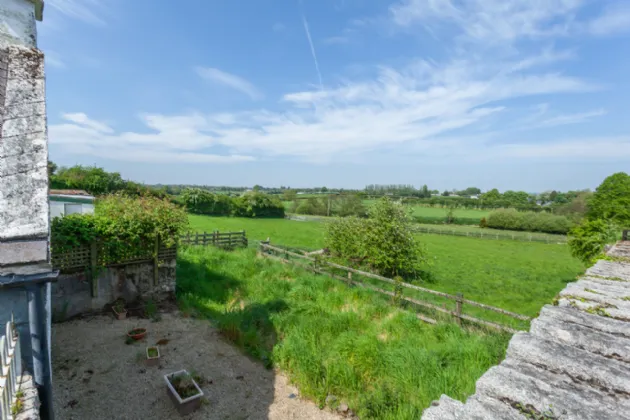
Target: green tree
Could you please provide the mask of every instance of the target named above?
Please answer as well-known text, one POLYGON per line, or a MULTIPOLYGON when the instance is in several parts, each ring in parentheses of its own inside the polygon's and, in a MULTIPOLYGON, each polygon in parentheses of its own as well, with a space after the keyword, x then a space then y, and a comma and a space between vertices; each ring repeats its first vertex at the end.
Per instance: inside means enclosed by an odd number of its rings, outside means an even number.
POLYGON ((283 201, 291 201, 295 200, 297 196, 297 192, 294 190, 290 189, 286 189, 283 193, 283 201))
POLYGON ((326 231, 326 246, 334 255, 348 261, 353 261, 364 264, 384 275, 392 277, 397 276, 412 278, 418 278, 427 264, 424 250, 414 237, 411 223, 411 219, 404 206, 384 197, 368 209, 368 219, 361 219, 354 217, 337 219, 327 224, 326 231))
POLYGON ((49 180, 54 175, 58 168, 57 164, 49 160, 48 163, 48 174, 49 180))
POLYGON ((480 197, 485 203, 490 204, 494 202, 499 201, 502 197, 500 192, 495 188, 481 195, 481 197, 480 197))
POLYGON ((620 172, 607 177, 596 190, 589 202, 588 218, 592 220, 597 219, 607 220, 615 223, 623 227, 630 227, 630 175, 620 172))
POLYGON ((118 172, 106 172, 103 168, 77 165, 69 168, 63 167, 59 168, 52 176, 50 180, 51 188, 62 189, 78 189, 85 190, 94 195, 101 195, 124 190, 127 184, 118 172))

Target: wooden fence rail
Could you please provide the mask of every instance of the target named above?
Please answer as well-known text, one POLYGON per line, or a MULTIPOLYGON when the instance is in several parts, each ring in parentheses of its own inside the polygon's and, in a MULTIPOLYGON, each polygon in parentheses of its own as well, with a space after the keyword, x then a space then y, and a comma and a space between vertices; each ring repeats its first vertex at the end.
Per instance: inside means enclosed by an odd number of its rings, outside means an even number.
POLYGON ((12 316, 10 321, 6 324, 5 334, 0 337, 0 420, 5 420, 13 418, 11 409, 16 402, 21 372, 16 371, 19 358, 21 357, 19 339, 12 316))
POLYGON ((224 248, 247 247, 248 245, 248 240, 246 235, 246 231, 231 232, 224 232, 214 231, 209 233, 205 232, 188 233, 188 234, 180 237, 180 243, 186 245, 215 246, 224 248))
POLYGON ((513 234, 493 232, 494 233, 485 232, 481 229, 477 232, 457 230, 455 229, 422 227, 414 227, 413 231, 417 232, 442 235, 459 236, 481 238, 501 240, 510 240, 526 242, 536 242, 566 244, 567 242, 567 237, 562 235, 551 236, 518 234, 513 234))
MULTIPOLYGON (((327 275, 347 283, 367 288, 371 290, 397 298, 410 303, 453 316, 460 325, 462 320, 513 333, 518 331, 508 326, 480 319, 463 313, 464 304, 495 312, 518 320, 529 321, 530 317, 474 301, 465 299, 462 294, 452 295, 403 282, 398 282, 392 279, 375 274, 340 265, 326 260, 313 258, 309 256, 296 253, 261 242, 259 246, 262 254, 267 257, 277 258, 303 267, 312 271, 327 275), (455 301, 457 310, 452 311, 438 305, 406 296, 398 295, 394 292, 385 290, 353 279, 352 274, 355 274, 405 288, 455 301), (347 278, 325 271, 322 266, 333 268, 347 273, 347 278), (290 258, 308 261, 312 265, 302 264, 290 258)), ((436 320, 417 314, 419 319, 431 323, 436 323, 436 320)))

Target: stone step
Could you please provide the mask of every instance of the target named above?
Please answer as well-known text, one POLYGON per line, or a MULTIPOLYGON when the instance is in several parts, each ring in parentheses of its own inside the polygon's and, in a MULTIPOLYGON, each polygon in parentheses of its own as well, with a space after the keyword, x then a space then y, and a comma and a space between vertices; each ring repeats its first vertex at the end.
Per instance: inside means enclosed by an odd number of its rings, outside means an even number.
POLYGON ((562 345, 571 346, 581 349, 609 358, 611 358, 630 363, 630 337, 626 338, 617 336, 582 325, 573 322, 546 317, 541 317, 531 322, 530 333, 540 338, 558 343, 562 345))
POLYGON ((589 277, 585 277, 580 279, 577 283, 570 283, 568 286, 572 284, 576 284, 583 288, 605 293, 621 298, 622 297, 630 296, 630 282, 625 282, 601 279, 589 277))
MULTIPOLYGON (((630 287, 627 290, 621 287, 612 287, 608 286, 599 288, 600 287, 590 288, 587 286, 591 283, 579 281, 579 282, 568 284, 566 288, 559 293, 559 296, 574 296, 588 300, 604 304, 609 303, 619 307, 626 307, 630 310, 630 300, 624 300, 625 295, 626 292, 630 296, 630 287)), ((630 286, 630 282, 627 284, 630 286)))
POLYGON ((612 278, 619 278, 625 281, 630 281, 630 263, 625 263, 615 262, 603 260, 599 260, 594 266, 590 268, 586 271, 586 275, 590 275, 607 277, 612 278))
POLYGON ((616 398, 598 390, 590 388, 588 384, 575 383, 570 378, 547 371, 525 362, 513 360, 492 369, 477 382, 477 395, 484 395, 517 408, 524 419, 528 413, 532 415, 547 412, 552 413, 562 419, 592 419, 605 420, 630 419, 630 405, 620 406, 616 398), (626 412, 626 417, 620 415, 620 411, 626 412))
POLYGON ((562 322, 576 324, 582 326, 601 332, 621 337, 630 338, 630 328, 628 322, 603 317, 574 310, 570 308, 556 306, 546 305, 541 311, 538 319, 548 322, 562 322))
POLYGON ((608 392, 616 394, 630 396, 630 364, 569 346, 559 344, 553 341, 545 340, 528 333, 518 333, 513 336, 508 348, 506 358, 513 358, 525 362, 559 375, 565 375, 575 382, 608 392))
POLYGON ((424 420, 459 420, 461 415, 464 404, 445 395, 442 395, 438 401, 434 401, 431 406, 424 411, 422 418, 424 420))
POLYGON ((503 420, 523 420, 524 418, 520 411, 513 408, 508 404, 485 395, 475 394, 468 399, 458 420, 486 420, 490 419, 503 420))

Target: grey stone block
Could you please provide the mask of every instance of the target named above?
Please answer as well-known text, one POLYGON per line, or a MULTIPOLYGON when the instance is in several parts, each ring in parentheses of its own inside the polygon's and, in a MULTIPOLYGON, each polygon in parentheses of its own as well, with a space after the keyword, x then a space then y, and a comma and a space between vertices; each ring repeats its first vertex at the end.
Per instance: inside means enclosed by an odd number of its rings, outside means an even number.
POLYGON ((0 242, 0 265, 37 262, 47 261, 48 257, 48 242, 46 238, 45 240, 17 242, 0 242))

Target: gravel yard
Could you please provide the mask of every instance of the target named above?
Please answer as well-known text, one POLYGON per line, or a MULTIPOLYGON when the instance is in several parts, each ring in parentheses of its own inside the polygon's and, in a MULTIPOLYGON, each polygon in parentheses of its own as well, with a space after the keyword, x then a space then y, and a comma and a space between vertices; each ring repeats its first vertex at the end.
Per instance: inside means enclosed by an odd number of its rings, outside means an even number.
POLYGON ((172 419, 180 417, 167 395, 164 375, 182 369, 197 373, 206 382, 201 385, 206 401, 199 410, 186 418, 193 419, 339 419, 338 415, 318 408, 314 403, 301 399, 298 392, 282 374, 266 369, 223 340, 207 321, 184 318, 175 313, 168 313, 158 322, 136 318, 119 321, 104 315, 75 320, 53 325, 52 340, 54 398, 55 417, 60 420, 139 419, 172 419), (146 346, 154 345, 159 341, 166 343, 159 346, 162 359, 159 367, 147 367, 144 362, 146 346), (137 327, 145 327, 149 331, 144 341, 131 344, 125 344, 125 332, 137 327))

